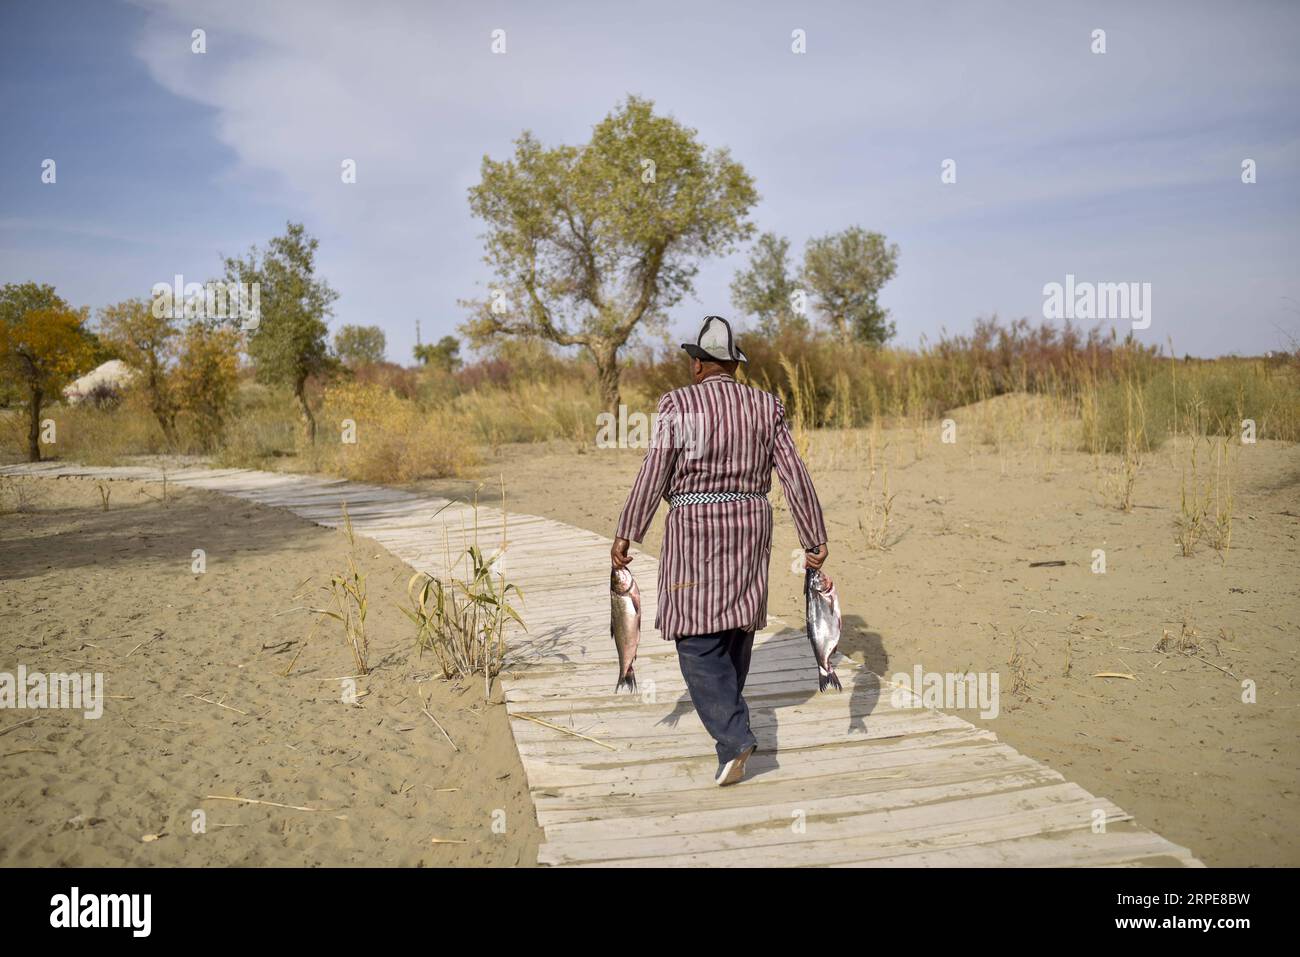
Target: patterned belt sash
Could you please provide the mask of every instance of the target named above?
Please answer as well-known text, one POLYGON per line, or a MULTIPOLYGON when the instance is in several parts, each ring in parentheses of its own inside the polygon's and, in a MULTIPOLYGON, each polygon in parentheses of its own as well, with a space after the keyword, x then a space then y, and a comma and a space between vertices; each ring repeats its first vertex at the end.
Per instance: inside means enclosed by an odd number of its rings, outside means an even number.
POLYGON ((749 492, 687 492, 668 496, 668 501, 671 508, 687 505, 704 504, 761 499, 767 499, 765 493, 749 492))

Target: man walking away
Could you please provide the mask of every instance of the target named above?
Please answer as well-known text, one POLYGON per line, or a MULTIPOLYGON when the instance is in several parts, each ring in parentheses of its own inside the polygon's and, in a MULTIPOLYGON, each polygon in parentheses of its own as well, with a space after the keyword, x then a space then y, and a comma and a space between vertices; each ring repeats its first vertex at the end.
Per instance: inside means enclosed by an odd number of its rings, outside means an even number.
POLYGON ((693 384, 665 394, 659 401, 656 432, 618 521, 611 557, 615 568, 629 565, 629 541, 641 542, 663 497, 670 506, 660 558, 656 625, 665 640, 675 640, 681 670, 696 711, 715 742, 719 763, 715 783, 725 786, 742 780, 745 762, 757 746, 743 692, 756 631, 766 626, 772 518, 768 495, 773 467, 779 476, 809 567, 820 568, 828 554, 823 516, 811 478, 796 451, 779 398, 735 380, 738 364, 746 361, 725 318, 707 316, 694 343, 682 343, 691 360, 693 384))

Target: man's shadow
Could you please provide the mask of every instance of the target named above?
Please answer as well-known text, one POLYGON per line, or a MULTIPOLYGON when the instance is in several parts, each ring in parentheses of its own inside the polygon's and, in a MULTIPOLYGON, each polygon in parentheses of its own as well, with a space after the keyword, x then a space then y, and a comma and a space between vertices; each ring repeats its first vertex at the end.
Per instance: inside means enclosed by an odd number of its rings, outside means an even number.
MULTIPOLYGON (((755 777, 779 768, 782 731, 782 711, 805 704, 820 695, 847 695, 845 739, 866 734, 869 715, 874 711, 881 693, 880 675, 887 673, 889 659, 880 634, 867 628, 865 620, 858 614, 843 616, 841 637, 837 651, 832 660, 833 666, 848 656, 860 665, 856 669, 836 668, 844 690, 829 688, 824 692, 818 691, 818 671, 810 644, 803 629, 786 628, 755 648, 744 692, 750 711, 752 728, 759 743, 758 750, 746 764, 747 777, 755 777), (789 654, 794 647, 806 654, 806 667, 791 666, 788 660, 778 672, 756 667, 777 654, 789 654)), ((675 728, 681 717, 694 709, 688 693, 684 691, 670 712, 656 723, 675 728)), ((786 737, 798 725, 786 721, 786 737)))

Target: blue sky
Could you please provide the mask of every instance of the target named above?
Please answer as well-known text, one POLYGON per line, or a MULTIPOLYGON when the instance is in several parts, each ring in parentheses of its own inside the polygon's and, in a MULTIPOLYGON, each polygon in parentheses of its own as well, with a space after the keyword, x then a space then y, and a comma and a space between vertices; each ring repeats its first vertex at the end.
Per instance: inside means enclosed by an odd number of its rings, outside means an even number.
MULTIPOLYGON (((1300 57, 1300 3, 680 3, 421 3, 5 0, 0 6, 0 281, 48 281, 73 303, 96 306, 148 292, 177 273, 198 282, 219 273, 221 255, 240 253, 299 219, 321 240, 320 269, 340 294, 333 322, 381 325, 391 358, 408 363, 418 317, 426 341, 454 331, 465 315, 456 300, 481 295, 489 279, 466 198, 484 153, 503 158, 524 128, 548 143, 576 143, 629 92, 650 98, 713 145, 728 147, 753 175, 762 198, 752 220, 794 243, 855 224, 883 232, 901 248, 898 276, 882 292, 904 345, 967 329, 978 315, 1041 318, 1044 283, 1078 281, 1152 283, 1152 324, 1138 338, 1199 355, 1262 353, 1300 337, 1300 57), (342 158, 358 161, 358 183, 340 183, 342 158), (57 184, 39 181, 44 158, 57 160, 57 184), (506 30, 507 54, 491 54, 491 31, 506 30), (194 28, 207 30, 207 53, 189 51, 194 28), (1258 183, 1240 182, 1244 158, 1257 161, 1258 183), (1106 54, 1089 52, 1092 30, 1106 30, 1106 54), (807 54, 790 53, 790 34, 806 30, 807 54), (940 183, 940 164, 956 160, 957 183, 940 183)), ((695 294, 670 313, 675 342, 710 312, 732 315, 728 286, 742 251, 702 265, 695 294)))

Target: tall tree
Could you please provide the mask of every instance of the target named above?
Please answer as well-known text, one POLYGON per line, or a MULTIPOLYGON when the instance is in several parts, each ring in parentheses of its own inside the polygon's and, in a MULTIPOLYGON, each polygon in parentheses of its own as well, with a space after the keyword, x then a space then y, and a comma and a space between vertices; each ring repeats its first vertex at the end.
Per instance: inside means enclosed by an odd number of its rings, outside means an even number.
POLYGON ((435 344, 425 344, 414 347, 414 357, 423 364, 441 369, 447 372, 453 372, 461 366, 462 362, 459 353, 461 344, 454 336, 444 336, 435 344))
POLYGON ((485 259, 496 277, 488 299, 463 303, 474 311, 466 330, 477 344, 499 334, 540 338, 559 345, 583 347, 595 363, 603 405, 616 412, 620 399, 618 353, 642 323, 664 326, 668 309, 692 291, 699 258, 725 253, 753 232, 747 214, 758 198, 751 178, 725 149, 706 150, 694 131, 669 117, 655 115, 651 101, 630 97, 596 125, 587 145, 546 148, 527 131, 516 140, 513 159, 482 159, 481 182, 470 189, 470 210, 487 224, 485 259))
POLYGON ((774 336, 787 328, 808 325, 805 316, 796 309, 795 296, 802 291, 797 279, 792 276, 788 259, 790 241, 773 233, 763 233, 751 250, 747 267, 736 274, 731 285, 732 303, 739 312, 757 317, 760 332, 769 337, 774 336))
POLYGON ((334 334, 334 351, 344 363, 350 367, 384 361, 386 345, 386 336, 379 326, 344 325, 334 334))
POLYGON ((255 245, 245 258, 228 258, 224 261, 227 281, 260 283, 260 317, 256 328, 249 334, 247 350, 253 360, 259 381, 288 386, 298 404, 306 442, 314 444, 316 424, 305 389, 310 376, 327 373, 335 367, 327 346, 327 318, 338 295, 324 279, 316 277, 315 256, 319 241, 307 234, 302 224, 289 223, 284 235, 272 239, 263 253, 255 245))
POLYGON ((882 344, 894 335, 895 327, 888 319, 888 311, 877 303, 880 288, 896 274, 899 249, 896 244, 888 244, 882 234, 854 226, 839 233, 810 240, 806 247, 802 278, 816 296, 818 306, 839 339, 844 342, 853 339, 875 345, 882 344))
POLYGON ((176 448, 176 427, 177 401, 171 387, 169 366, 174 357, 179 328, 169 309, 155 309, 150 302, 135 297, 100 309, 99 328, 104 341, 129 365, 138 370, 153 413, 170 448, 176 448))
MULTIPOLYGON (((64 304, 5 310, 0 321, 0 371, 22 385, 29 414, 28 455, 30 461, 40 461, 40 430, 41 412, 49 398, 59 396, 62 388, 70 379, 92 367, 96 358, 95 343, 87 328, 88 315, 86 310, 75 310, 64 304)), ((19 287, 10 301, 29 304, 46 298, 63 302, 47 287, 51 296, 27 296, 32 290, 19 287)), ((7 285, 0 299, 9 294, 11 288, 7 285)))

